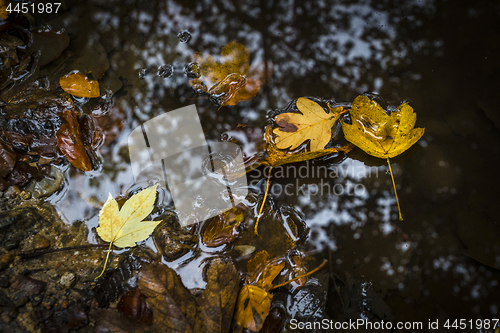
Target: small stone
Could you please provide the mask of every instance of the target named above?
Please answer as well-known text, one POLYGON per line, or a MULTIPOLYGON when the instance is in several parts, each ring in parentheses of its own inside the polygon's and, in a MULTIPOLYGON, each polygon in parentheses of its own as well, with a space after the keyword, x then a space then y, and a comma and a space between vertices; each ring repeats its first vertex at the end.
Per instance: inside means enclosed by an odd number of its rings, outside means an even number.
POLYGON ((65 272, 67 273, 64 273, 59 282, 62 285, 68 288, 72 287, 76 281, 76 276, 75 274, 70 272, 65 272))
POLYGON ((34 236, 33 248, 36 250, 39 250, 48 248, 50 246, 50 242, 44 237, 38 234, 34 236))
POLYGON ((145 78, 147 74, 147 70, 144 68, 142 69, 140 69, 138 75, 138 76, 140 79, 144 79, 145 78))
POLYGON ((25 200, 26 200, 30 199, 31 195, 32 194, 28 191, 24 190, 20 192, 20 197, 25 200))
POLYGON ((12 253, 8 252, 1 255, 0 256, 0 271, 4 269, 13 262, 15 257, 12 253))
POLYGON ((9 199, 13 199, 19 195, 20 191, 18 186, 16 185, 11 185, 4 193, 5 197, 9 199))
POLYGON ((57 271, 58 270, 53 269, 49 269, 46 273, 50 278, 54 279, 58 277, 59 275, 57 271))

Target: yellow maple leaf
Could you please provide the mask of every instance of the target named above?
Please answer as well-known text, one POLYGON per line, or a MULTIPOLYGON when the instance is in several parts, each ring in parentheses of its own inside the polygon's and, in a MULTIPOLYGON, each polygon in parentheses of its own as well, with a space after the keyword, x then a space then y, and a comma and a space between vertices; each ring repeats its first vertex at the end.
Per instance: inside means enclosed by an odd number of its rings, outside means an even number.
POLYGON ((88 77, 77 71, 76 71, 61 77, 59 81, 61 88, 66 92, 74 96, 78 97, 82 97, 91 98, 100 96, 99 84, 97 80, 90 80, 88 77))
POLYGON ((324 109, 317 103, 309 99, 301 97, 297 100, 296 105, 298 109, 301 113, 284 113, 276 116, 275 120, 279 128, 274 129, 273 132, 276 136, 275 141, 278 149, 295 149, 304 142, 310 140, 310 152, 321 150, 327 145, 331 138, 332 134, 332 127, 339 118, 343 111, 342 107, 338 107, 330 109, 330 113, 326 113, 324 109))
POLYGON ((413 112, 413 108, 407 103, 400 105, 397 110, 388 115, 376 101, 371 100, 366 96, 358 96, 352 104, 350 111, 352 126, 346 123, 342 123, 342 128, 346 139, 363 150, 370 155, 381 158, 392 158, 404 152, 420 139, 424 132, 424 128, 414 128, 416 120, 416 113, 413 112))
MULTIPOLYGON (((137 242, 147 239, 161 221, 141 221, 150 214, 153 209, 156 198, 156 191, 157 185, 153 186, 145 189, 134 195, 126 201, 124 205, 119 209, 117 201, 110 195, 99 213, 99 226, 97 230, 98 235, 106 242, 110 242, 109 249, 114 245, 121 248, 126 247, 135 247, 137 242)), ((96 278, 101 277, 105 270, 110 251, 108 251, 105 264, 102 273, 96 278)))
POLYGON ((420 139, 424 133, 425 128, 414 128, 416 120, 416 113, 413 112, 413 108, 407 103, 400 105, 397 110, 388 115, 378 103, 370 99, 366 96, 358 96, 353 102, 351 106, 350 113, 352 124, 342 123, 342 128, 346 139, 370 155, 381 158, 386 158, 390 171, 399 212, 399 220, 403 220, 397 194, 396 187, 389 159, 398 155, 404 152, 420 139))

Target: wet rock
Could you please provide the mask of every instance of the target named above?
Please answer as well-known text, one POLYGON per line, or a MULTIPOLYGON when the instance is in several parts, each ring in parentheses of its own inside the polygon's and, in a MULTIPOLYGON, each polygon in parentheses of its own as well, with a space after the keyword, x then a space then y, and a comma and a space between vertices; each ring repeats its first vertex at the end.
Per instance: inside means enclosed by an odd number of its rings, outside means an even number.
POLYGON ((49 269, 46 273, 50 278, 55 279, 59 276, 59 275, 56 269, 49 269))
POLYGON ((41 180, 35 183, 33 187, 33 197, 36 198, 48 197, 60 189, 63 185, 65 180, 64 175, 61 170, 51 165, 50 173, 41 180))
POLYGON ((36 233, 42 229, 47 227, 51 224, 36 212, 35 208, 22 208, 1 212, 0 213, 0 245, 7 249, 17 248, 20 242, 27 237, 36 233))
POLYGON ((17 275, 13 280, 11 285, 13 289, 18 290, 24 291, 29 294, 33 295, 37 295, 43 292, 46 288, 47 284, 46 282, 34 279, 26 275, 17 275))
POLYGON ((0 271, 4 269, 10 265, 14 260, 15 256, 11 253, 10 252, 0 255, 0 271))
POLYGON ((18 186, 14 185, 15 186, 11 186, 4 192, 4 196, 9 199, 13 199, 19 195, 20 191, 18 186))
POLYGON ((153 233, 153 239, 158 249, 164 258, 168 261, 176 260, 193 249, 194 245, 198 242, 196 236, 190 234, 182 228, 176 216, 172 214, 169 214, 163 217, 163 222, 159 224, 153 233))
POLYGON ((75 284, 76 280, 76 276, 74 273, 70 272, 65 272, 58 283, 68 288, 72 287, 75 284))
POLYGON ((48 248, 50 244, 49 240, 43 236, 42 236, 38 234, 29 237, 22 243, 24 243, 21 247, 23 251, 29 251, 40 250, 48 248))

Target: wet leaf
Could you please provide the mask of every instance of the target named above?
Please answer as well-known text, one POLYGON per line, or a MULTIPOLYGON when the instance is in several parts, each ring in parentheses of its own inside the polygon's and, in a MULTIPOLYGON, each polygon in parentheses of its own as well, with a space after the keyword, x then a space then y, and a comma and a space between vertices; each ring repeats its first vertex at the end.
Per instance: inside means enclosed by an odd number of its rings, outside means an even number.
POLYGON ((331 113, 326 113, 324 109, 317 103, 309 99, 301 97, 297 100, 296 105, 298 109, 301 113, 283 113, 276 116, 275 120, 279 128, 274 129, 273 132, 276 136, 275 140, 277 149, 295 149, 309 139, 309 150, 312 152, 319 150, 324 149, 331 139, 332 135, 332 127, 339 118, 344 109, 340 106, 329 110, 331 113))
POLYGON ((43 281, 34 279, 28 276, 24 275, 19 275, 15 277, 11 286, 15 289, 24 291, 30 294, 37 295, 41 293, 46 289, 47 283, 43 281))
POLYGON ((117 305, 117 309, 122 312, 129 317, 139 321, 147 325, 153 325, 153 315, 152 311, 148 307, 146 301, 146 296, 141 293, 140 288, 136 287, 127 294, 121 298, 117 305))
POLYGON ((237 307, 234 318, 237 324, 252 331, 257 332, 262 328, 265 320, 269 313, 273 296, 267 291, 255 285, 245 285, 240 291, 237 302, 237 307))
POLYGON ((99 236, 105 241, 110 243, 103 270, 101 274, 96 278, 99 278, 104 273, 111 248, 113 244, 118 247, 135 247, 137 242, 147 239, 161 221, 143 221, 153 210, 156 197, 156 191, 157 185, 145 189, 134 195, 125 202, 123 206, 119 209, 117 201, 110 194, 99 214, 99 225, 96 230, 99 236))
POLYGON ((291 163, 300 162, 316 158, 335 153, 342 152, 346 153, 352 150, 353 147, 350 143, 338 148, 334 147, 309 152, 307 146, 302 145, 293 150, 283 149, 278 149, 274 141, 271 125, 266 127, 265 138, 268 143, 267 150, 268 156, 251 166, 251 170, 259 165, 277 166, 291 163))
POLYGON ((99 226, 97 230, 98 235, 105 241, 113 244, 118 247, 135 247, 137 242, 144 240, 152 233, 155 228, 161 221, 141 221, 150 214, 154 207, 154 203, 156 199, 156 191, 157 185, 153 186, 145 189, 134 195, 126 201, 124 205, 119 210, 117 201, 110 194, 99 214, 99 226))
POLYGON ((67 110, 58 114, 63 122, 57 133, 57 145, 63 154, 75 168, 85 171, 92 171, 92 164, 85 148, 78 120, 79 112, 67 110))
POLYGON ((189 332, 193 332, 192 325, 196 320, 196 304, 194 296, 185 288, 176 272, 164 265, 156 264, 145 264, 139 273, 138 278, 138 284, 144 294, 148 297, 146 301, 149 307, 153 309, 154 317, 153 328, 161 328, 163 332, 177 332, 182 333, 189 332))
POLYGON ((225 333, 229 332, 231 320, 236 302, 237 292, 239 288, 239 275, 232 263, 217 259, 209 262, 206 274, 207 283, 204 291, 198 296, 194 296, 189 290, 185 288, 176 272, 164 265, 158 264, 145 264, 139 273, 138 284, 142 291, 147 297, 146 302, 153 311, 154 319, 152 328, 154 332, 218 332, 225 333))
POLYGON ((41 55, 39 61, 39 65, 41 66, 45 65, 58 58, 64 50, 68 47, 70 40, 69 36, 64 32, 48 30, 40 30, 42 31, 33 32, 33 42, 27 50, 29 52, 36 52, 40 51, 41 55))
POLYGON ((240 282, 239 275, 234 266, 231 262, 227 262, 217 259, 211 262, 206 273, 207 284, 205 289, 201 295, 201 299, 198 302, 198 308, 200 312, 207 328, 207 332, 229 332, 234 310, 236 303, 240 282))
POLYGON ((219 61, 215 60, 211 55, 196 53, 193 60, 198 66, 199 77, 190 81, 191 86, 200 91, 209 93, 212 97, 220 106, 231 105, 236 105, 238 102, 248 100, 254 97, 260 89, 261 84, 260 73, 250 70, 249 60, 250 56, 246 47, 238 42, 231 41, 221 49, 221 55, 219 61))
POLYGON ((59 82, 62 89, 66 92, 74 96, 79 97, 84 97, 91 98, 100 96, 99 83, 95 80, 91 80, 86 76, 77 71, 66 75, 60 78, 59 82))
POLYGON ((203 237, 203 242, 208 246, 214 247, 233 241, 236 237, 238 233, 238 228, 241 223, 244 219, 244 213, 240 208, 234 207, 233 208, 213 218, 212 218, 204 232, 203 237))
POLYGON ((414 128, 416 120, 416 113, 413 112, 413 108, 407 103, 400 105, 397 110, 388 115, 376 101, 371 100, 366 96, 358 96, 352 104, 350 111, 352 125, 343 122, 342 127, 346 139, 369 154, 376 157, 383 158, 392 158, 404 152, 420 139, 424 132, 424 128, 414 128))

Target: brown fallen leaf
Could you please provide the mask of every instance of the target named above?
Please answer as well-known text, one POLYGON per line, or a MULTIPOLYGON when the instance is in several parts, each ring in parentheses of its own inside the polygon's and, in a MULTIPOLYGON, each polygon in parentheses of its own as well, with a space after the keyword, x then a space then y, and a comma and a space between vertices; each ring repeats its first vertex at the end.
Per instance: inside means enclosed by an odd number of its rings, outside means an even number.
POLYGON ((237 207, 233 207, 233 208, 223 213, 218 215, 211 219, 203 234, 203 241, 207 246, 214 247, 233 241, 236 237, 238 233, 238 229, 239 225, 243 222, 244 218, 243 210, 237 207))
POLYGON ((138 276, 138 284, 144 295, 148 296, 146 300, 148 307, 152 309, 154 316, 152 331, 157 332, 218 332, 225 333, 229 332, 231 320, 234 311, 239 284, 239 276, 232 263, 216 259, 209 263, 206 273, 207 284, 200 296, 194 296, 189 290, 185 288, 176 272, 164 265, 158 264, 144 264, 138 276))
POLYGON ((92 164, 85 148, 78 120, 79 111, 74 111, 68 110, 59 113, 62 123, 57 133, 57 145, 63 154, 75 168, 85 171, 92 171, 92 164))
POLYGON ((122 312, 129 317, 139 321, 149 326, 153 324, 153 314, 150 308, 147 307, 146 300, 146 296, 142 294, 139 287, 136 287, 123 296, 121 298, 117 305, 117 309, 122 312))
POLYGON ((207 284, 199 299, 197 299, 199 313, 205 318, 205 325, 208 330, 204 332, 229 332, 234 311, 236 305, 236 301, 240 283, 239 275, 234 266, 231 262, 226 262, 219 259, 215 259, 210 264, 206 273, 207 284))
POLYGON ((99 85, 98 81, 89 79, 88 77, 77 71, 73 72, 61 77, 59 81, 61 88, 66 92, 74 96, 79 97, 84 97, 88 98, 99 97, 100 95, 99 85))

